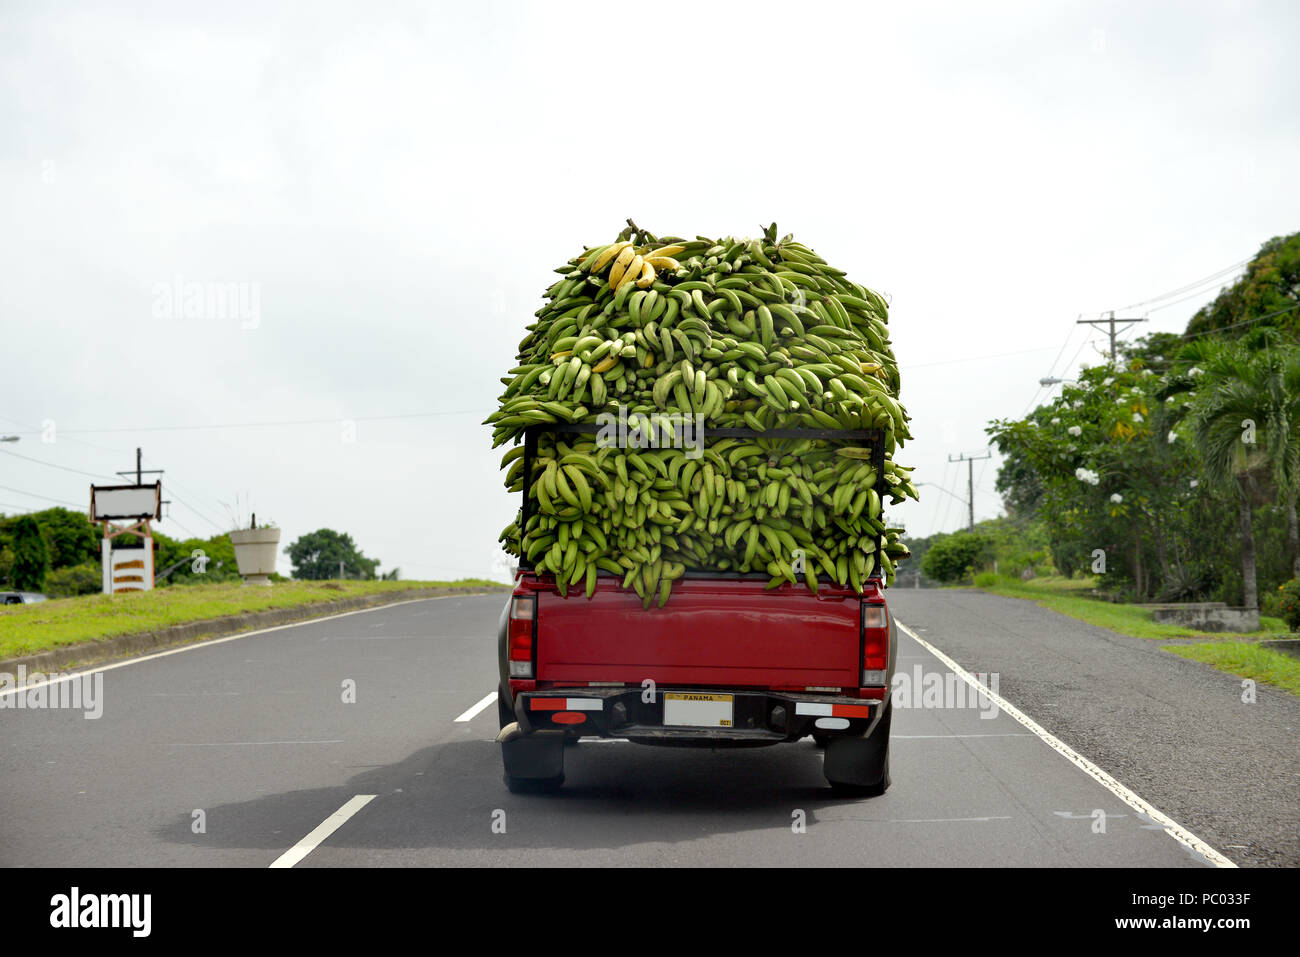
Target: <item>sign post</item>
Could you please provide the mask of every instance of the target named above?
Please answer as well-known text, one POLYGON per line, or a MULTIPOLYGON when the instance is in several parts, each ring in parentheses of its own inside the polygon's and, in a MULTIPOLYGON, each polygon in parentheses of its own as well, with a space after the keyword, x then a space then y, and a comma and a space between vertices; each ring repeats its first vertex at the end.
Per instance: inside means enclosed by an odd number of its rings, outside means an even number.
POLYGON ((101 549, 103 593, 110 594, 127 591, 152 590, 154 583, 153 539, 150 520, 161 520, 161 480, 149 485, 91 486, 90 519, 103 525, 101 549), (141 537, 143 544, 134 546, 114 545, 113 539, 128 533, 134 533, 141 537))

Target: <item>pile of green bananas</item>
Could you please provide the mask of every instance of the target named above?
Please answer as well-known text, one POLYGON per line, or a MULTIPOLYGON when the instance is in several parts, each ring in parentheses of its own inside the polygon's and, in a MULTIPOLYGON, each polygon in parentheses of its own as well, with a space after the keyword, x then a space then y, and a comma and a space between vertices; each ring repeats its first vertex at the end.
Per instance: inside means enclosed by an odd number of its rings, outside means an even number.
POLYGON ((906 413, 898 403, 899 375, 887 334, 887 305, 876 293, 851 281, 789 235, 777 240, 775 223, 756 239, 657 238, 630 223, 614 243, 587 250, 564 266, 521 346, 497 411, 486 420, 494 429, 494 447, 519 439, 532 424, 629 421, 632 440, 613 443, 604 435, 541 435, 530 475, 524 476, 523 445, 512 448, 503 459, 508 489, 529 495, 529 518, 522 529, 523 513, 500 536, 505 549, 555 577, 561 592, 582 585, 590 596, 600 570, 618 575, 646 604, 667 602, 673 581, 690 569, 768 573, 770 587, 802 579, 816 592, 819 575, 859 590, 877 565, 892 583, 895 562, 908 556, 907 548, 883 521, 882 503, 918 497, 909 470, 892 462, 893 453, 909 435, 906 413), (884 436, 884 469, 873 467, 868 449, 843 442, 797 438, 708 438, 710 426, 756 429, 880 430, 884 436), (656 441, 643 441, 650 428, 635 429, 639 416, 669 420, 673 431, 653 432, 656 441))

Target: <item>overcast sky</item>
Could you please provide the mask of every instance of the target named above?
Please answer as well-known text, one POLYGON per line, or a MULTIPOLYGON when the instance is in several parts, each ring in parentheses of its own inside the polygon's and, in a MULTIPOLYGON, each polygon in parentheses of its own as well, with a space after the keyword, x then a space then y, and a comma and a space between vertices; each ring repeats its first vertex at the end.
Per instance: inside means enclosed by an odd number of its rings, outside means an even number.
MULTIPOLYGON (((897 455, 923 481, 965 498, 965 471, 947 456, 984 450, 988 420, 1025 414, 1042 378, 1097 361, 1104 336, 1074 321, 1168 292, 1249 258, 1267 238, 1299 229, 1300 7, 1293 3, 759 4, 193 4, 7 3, 0 7, 0 171, 3 357, 0 433, 22 435, 0 453, 0 511, 86 503, 90 478, 49 465, 107 475, 132 466, 138 444, 173 502, 162 532, 207 536, 232 525, 223 502, 280 524, 285 543, 322 525, 350 532, 366 552, 409 579, 491 575, 497 535, 517 507, 502 487, 484 419, 555 266, 616 234, 627 216, 658 234, 752 235, 771 220, 892 301, 891 329, 915 439, 897 455), (161 292, 173 283, 242 283, 249 317, 187 316, 161 292)), ((963 526, 964 504, 925 486, 921 499, 889 513, 917 536, 963 526)), ((976 464, 976 518, 998 515, 996 460, 976 464)), ((1216 289, 1212 284, 1196 298, 1150 313, 1149 330, 1176 331, 1216 289)))

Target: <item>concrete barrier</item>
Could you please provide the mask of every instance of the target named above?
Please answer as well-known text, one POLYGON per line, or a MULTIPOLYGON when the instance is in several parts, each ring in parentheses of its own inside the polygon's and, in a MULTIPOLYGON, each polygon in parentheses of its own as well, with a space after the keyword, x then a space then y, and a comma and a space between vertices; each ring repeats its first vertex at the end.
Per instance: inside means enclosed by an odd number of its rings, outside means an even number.
POLYGON ((1151 612, 1155 623, 1177 625, 1207 632, 1254 632, 1260 629, 1259 611, 1220 606, 1213 603, 1197 603, 1185 605, 1167 605, 1154 607, 1151 612))

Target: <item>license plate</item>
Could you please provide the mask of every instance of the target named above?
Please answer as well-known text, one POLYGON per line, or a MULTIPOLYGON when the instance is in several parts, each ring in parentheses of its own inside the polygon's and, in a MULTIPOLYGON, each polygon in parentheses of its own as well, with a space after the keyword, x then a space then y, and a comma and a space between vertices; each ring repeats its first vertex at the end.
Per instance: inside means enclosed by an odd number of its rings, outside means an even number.
POLYGON ((704 694, 668 692, 664 694, 664 725, 713 728, 733 728, 734 695, 726 694, 704 694))

